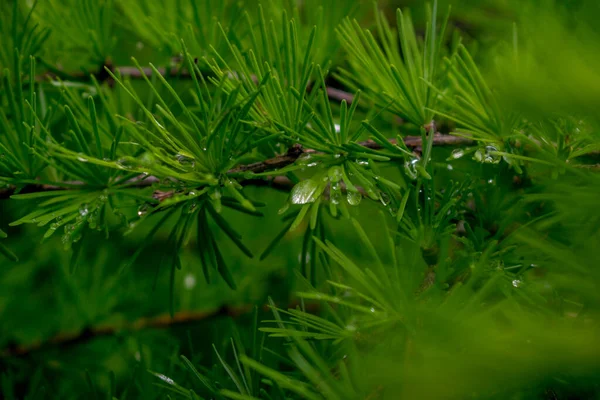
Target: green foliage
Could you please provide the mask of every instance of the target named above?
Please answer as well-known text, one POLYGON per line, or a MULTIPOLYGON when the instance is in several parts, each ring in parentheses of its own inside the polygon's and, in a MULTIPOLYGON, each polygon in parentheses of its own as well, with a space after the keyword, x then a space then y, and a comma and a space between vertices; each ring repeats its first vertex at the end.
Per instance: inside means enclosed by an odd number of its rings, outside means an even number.
POLYGON ((397 10, 397 33, 391 29, 384 14, 376 9, 377 36, 382 44, 378 44, 373 34, 368 30, 363 30, 356 20, 346 19, 339 29, 339 35, 350 57, 349 63, 352 67, 352 72, 341 70, 341 81, 353 87, 364 88, 380 107, 388 107, 398 115, 410 122, 420 126, 431 123, 434 113, 428 108, 434 108, 437 100, 436 94, 429 85, 436 85, 447 78, 439 72, 441 67, 442 44, 444 43, 447 18, 443 21, 438 32, 437 3, 435 3, 423 39, 417 38, 410 14, 397 10))
POLYGON ((458 1, 452 14, 442 2, 406 10, 384 2, 292 0, 238 1, 87 1, 37 2, 14 0, 0 4, 0 321, 0 386, 2 398, 181 398, 194 399, 598 398, 600 348, 597 249, 600 238, 598 155, 600 149, 597 104, 598 6, 592 1, 568 2, 458 1), (503 10, 503 15, 484 17, 487 9, 503 10))

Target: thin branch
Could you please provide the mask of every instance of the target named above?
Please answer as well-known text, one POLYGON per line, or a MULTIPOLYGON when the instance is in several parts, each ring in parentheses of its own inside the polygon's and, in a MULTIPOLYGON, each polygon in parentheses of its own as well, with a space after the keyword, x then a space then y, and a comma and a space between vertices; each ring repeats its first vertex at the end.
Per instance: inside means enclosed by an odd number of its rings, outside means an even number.
MULTIPOLYGON (((282 168, 292 164, 304 153, 315 153, 314 149, 304 149, 298 145, 289 149, 287 153, 263 161, 245 165, 241 165, 228 171, 231 174, 238 174, 246 172, 261 173, 282 168)), ((247 186, 270 186, 277 189, 289 191, 293 185, 291 181, 285 177, 281 176, 275 176, 262 179, 253 178, 241 180, 241 184, 247 186)), ((39 184, 33 184, 27 185, 18 193, 30 193, 60 190, 67 190, 77 186, 84 185, 84 182, 73 181, 63 183, 64 185, 57 184, 53 185, 39 184)), ((472 141, 466 138, 436 133, 433 139, 434 146, 453 146, 472 143, 472 141)), ((150 176, 141 176, 130 181, 130 187, 143 188, 151 186, 161 181, 156 177, 150 176)), ((415 150, 419 150, 423 141, 420 136, 408 136, 403 139, 406 146, 415 150)), ((0 199, 6 199, 15 194, 16 187, 12 186, 0 190, 0 199)), ((379 144, 371 140, 367 140, 358 144, 370 149, 382 149, 379 144)), ((159 192, 159 196, 154 196, 161 201, 172 196, 174 192, 159 192)), ((396 143, 396 139, 390 139, 390 143, 396 143)))
POLYGON ((353 103, 354 95, 352 95, 352 94, 337 88, 330 87, 326 87, 326 92, 328 96, 329 99, 336 100, 340 102, 344 100, 349 104, 353 103))
MULTIPOLYGON (((22 357, 34 352, 55 348, 63 348, 84 343, 100 337, 112 336, 123 331, 132 332, 148 329, 165 329, 195 324, 212 320, 221 317, 227 317, 236 318, 252 312, 255 306, 250 305, 233 306, 225 305, 221 307, 202 311, 184 311, 177 313, 172 317, 168 314, 163 314, 153 317, 142 317, 130 323, 122 324, 105 324, 89 327, 82 330, 70 332, 61 332, 48 339, 27 344, 10 346, 0 351, 0 358, 15 357, 22 357)), ((305 311, 316 314, 320 309, 320 303, 304 303, 305 311)), ((288 309, 297 308, 301 303, 294 302, 288 305, 288 309)), ((269 305, 264 305, 260 308, 266 312, 270 310, 269 305)))

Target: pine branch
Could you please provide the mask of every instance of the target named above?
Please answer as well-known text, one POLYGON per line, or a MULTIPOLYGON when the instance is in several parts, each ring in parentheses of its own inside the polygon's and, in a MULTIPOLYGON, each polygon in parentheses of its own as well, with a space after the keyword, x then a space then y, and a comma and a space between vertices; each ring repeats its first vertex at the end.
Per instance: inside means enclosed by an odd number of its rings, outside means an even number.
MULTIPOLYGON (((186 311, 178 312, 172 317, 167 313, 152 317, 143 317, 126 324, 104 324, 89 327, 79 331, 71 332, 61 332, 44 341, 39 341, 24 345, 10 346, 0 350, 0 358, 16 357, 22 357, 32 353, 57 347, 61 348, 73 346, 87 342, 100 337, 112 336, 125 331, 134 332, 149 329, 167 329, 200 323, 223 317, 238 318, 253 312, 255 306, 246 304, 237 306, 225 305, 217 308, 201 311, 186 311)), ((320 309, 320 303, 303 303, 306 312, 317 313, 320 309)), ((295 309, 301 305, 298 301, 288 304, 288 309, 295 309)), ((269 305, 265 304, 261 307, 264 312, 270 311, 269 305)))
MULTIPOLYGON (((300 146, 294 146, 288 150, 286 154, 281 155, 259 162, 239 166, 229 171, 230 174, 237 174, 246 172, 259 173, 282 168, 292 164, 304 153, 315 153, 316 151, 312 149, 304 149, 300 146)), ((247 186, 269 186, 283 190, 290 190, 293 185, 289 179, 279 176, 262 179, 257 179, 253 178, 249 179, 241 180, 241 184, 247 186)), ((19 193, 29 193, 59 190, 67 190, 74 187, 84 185, 84 182, 74 181, 69 181, 62 185, 58 183, 54 185, 40 184, 32 184, 24 186, 19 193)), ((471 140, 461 137, 435 133, 433 140, 433 144, 437 146, 453 146, 471 143, 471 140)), ((145 188, 159 182, 159 178, 151 176, 141 176, 130 181, 130 187, 145 188)), ((419 152, 422 141, 421 136, 408 136, 403 139, 406 146, 419 152)), ((14 194, 16 190, 15 185, 4 189, 0 189, 0 199, 7 199, 14 194)), ((381 145, 371 140, 367 140, 358 144, 370 149, 381 149, 381 145)), ((172 196, 174 192, 158 192, 158 196, 154 196, 161 201, 172 196)), ((396 139, 390 139, 390 143, 397 143, 396 139)))

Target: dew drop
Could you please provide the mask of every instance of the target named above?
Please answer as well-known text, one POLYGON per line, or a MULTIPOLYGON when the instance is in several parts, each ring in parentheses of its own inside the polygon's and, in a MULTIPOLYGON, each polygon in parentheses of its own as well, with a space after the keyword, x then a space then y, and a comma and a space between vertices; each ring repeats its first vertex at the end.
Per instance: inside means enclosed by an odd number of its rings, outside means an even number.
POLYGON ((358 206, 362 200, 362 196, 359 192, 349 191, 347 193, 347 202, 352 206, 358 206))
POLYGON ((474 157, 475 160, 483 163, 492 164, 498 164, 502 158, 499 154, 493 154, 499 150, 493 145, 489 145, 482 149, 481 148, 476 151, 474 157))
POLYGON ((185 276, 184 281, 184 285, 187 290, 191 290, 192 289, 196 286, 196 278, 193 274, 189 273, 185 276))
POLYGON ((329 169, 328 173, 329 179, 332 183, 336 183, 340 181, 342 178, 342 171, 340 167, 338 166, 334 166, 329 169))
POLYGON ((81 162, 88 162, 88 159, 84 157, 84 154, 82 153, 78 153, 77 160, 79 160, 81 162))
POLYGON ((137 215, 140 217, 142 217, 148 213, 149 208, 147 204, 143 204, 138 208, 137 215))
MULTIPOLYGON (((310 253, 306 253, 305 256, 306 262, 309 262, 311 259, 310 253)), ((299 253, 298 256, 298 262, 302 262, 302 253, 299 253)))
POLYGON ((388 206, 391 200, 390 197, 387 193, 383 192, 381 192, 380 195, 380 199, 381 203, 385 206, 388 206))
POLYGON ((174 385, 175 384, 173 380, 173 379, 170 378, 162 374, 156 374, 157 377, 166 383, 170 385, 174 385))
POLYGON ((79 214, 83 217, 87 216, 89 212, 88 206, 89 205, 85 204, 79 209, 79 214))
POLYGON ((309 153, 303 153, 297 158, 296 163, 300 165, 307 165, 312 163, 312 155, 309 153))
POLYGON ((341 188, 339 183, 337 182, 331 184, 330 197, 330 201, 334 204, 339 204, 342 197, 341 188))
POLYGON ((513 280, 512 283, 512 285, 516 288, 520 287, 522 283, 520 280, 513 280))
POLYGON ((116 165, 120 168, 125 170, 129 170, 133 168, 134 166, 132 159, 128 158, 120 158, 116 163, 116 165))
POLYGON ((294 204, 304 204, 311 203, 315 201, 317 197, 317 190, 319 185, 315 180, 309 179, 299 183, 293 187, 291 194, 291 202, 294 204))
POLYGON ((404 165, 405 173, 406 171, 407 176, 413 180, 416 180, 418 176, 418 172, 416 167, 419 160, 416 158, 414 158, 409 161, 406 161, 404 165))
POLYGON ((191 201, 188 207, 187 213, 188 212, 190 214, 194 212, 196 209, 198 203, 195 201, 191 201))
POLYGON ((177 154, 174 158, 183 166, 193 168, 195 167, 195 162, 194 158, 189 157, 182 154, 177 154))
POLYGON ((464 150, 459 148, 458 149, 454 149, 451 154, 452 158, 454 159, 458 159, 464 156, 464 150))

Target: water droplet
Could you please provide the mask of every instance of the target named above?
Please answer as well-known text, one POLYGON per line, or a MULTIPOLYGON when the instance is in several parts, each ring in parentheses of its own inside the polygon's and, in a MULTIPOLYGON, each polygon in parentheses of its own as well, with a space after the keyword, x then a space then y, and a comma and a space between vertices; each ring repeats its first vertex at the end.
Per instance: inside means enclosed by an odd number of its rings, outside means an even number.
POLYGON ((339 204, 342 197, 342 194, 340 184, 337 182, 331 184, 330 191, 330 201, 334 204, 339 204))
POLYGON ((309 179, 296 184, 293 188, 291 194, 291 202, 294 204, 305 204, 314 202, 320 193, 317 194, 317 190, 319 186, 319 183, 311 179, 309 179))
POLYGON ((454 149, 451 154, 452 158, 457 159, 458 159, 464 156, 464 150, 459 148, 455 149, 454 149))
POLYGON ((502 158, 499 154, 493 154, 499 150, 493 145, 489 145, 482 149, 478 149, 474 155, 474 159, 480 162, 490 164, 498 164, 502 158))
MULTIPOLYGON (((312 259, 311 258, 310 253, 306 253, 305 258, 307 263, 308 262, 312 259)), ((302 262, 302 253, 299 253, 298 256, 298 262, 302 262)))
POLYGON ((335 124, 334 126, 335 130, 336 133, 340 133, 341 129, 341 126, 339 124, 335 124))
POLYGON ((409 161, 406 161, 404 165, 405 173, 406 171, 407 176, 413 180, 416 180, 418 176, 417 165, 417 164, 419 160, 420 159, 414 158, 409 161))
POLYGON ((184 285, 187 290, 191 290, 192 289, 196 286, 196 278, 193 274, 189 273, 185 276, 184 281, 184 285))
POLYGON ((312 155, 309 153, 303 153, 297 158, 296 163, 300 165, 307 165, 312 163, 312 155))
POLYGON ((194 158, 189 157, 182 154, 177 154, 175 158, 182 166, 193 168, 195 167, 195 162, 194 158))
POLYGON ((328 173, 329 179, 332 183, 336 183, 340 181, 342 178, 342 169, 338 166, 334 166, 329 169, 328 173))
POLYGON ((517 288, 523 283, 519 280, 514 280, 513 279, 512 284, 515 288, 517 288))
POLYGON ((155 156, 151 153, 149 152, 145 152, 140 156, 139 160, 140 164, 144 166, 149 167, 153 166, 156 162, 155 156))
POLYGON ((83 217, 87 216, 89 212, 88 206, 89 205, 85 204, 79 209, 79 214, 83 217))
POLYGON ((97 222, 98 222, 99 213, 97 208, 95 211, 91 212, 88 218, 88 223, 90 228, 92 229, 96 229, 98 226, 97 222))
POLYGON ((188 208, 187 212, 191 214, 192 213, 195 211, 198 203, 195 201, 191 201, 188 207, 188 208))
POLYGON ((371 307, 370 310, 371 313, 375 313, 376 312, 375 308, 371 307))
POLYGON ((447 167, 448 170, 452 171, 453 170, 453 166, 450 164, 448 164, 447 167))
POLYGON ((369 164, 368 160, 362 159, 356 161, 357 163, 358 164, 362 166, 368 166, 369 164))
POLYGON ((189 192, 188 195, 191 196, 195 196, 198 194, 193 190, 189 192))
POLYGON ((136 360, 137 361, 141 361, 141 355, 139 351, 137 351, 134 356, 136 360))
POLYGON ((489 184, 492 185, 496 184, 495 183, 494 179, 490 179, 486 182, 489 184))
POLYGON ((87 157, 86 159, 83 153, 78 153, 77 160, 78 160, 82 162, 88 162, 88 161, 87 157))
POLYGON ((142 217, 148 213, 149 207, 147 204, 143 204, 138 208, 137 215, 140 217, 142 217))
POLYGON ((166 383, 170 385, 174 385, 175 384, 173 380, 173 379, 170 378, 162 374, 156 374, 157 377, 166 383))
POLYGON ((144 43, 143 43, 140 41, 139 40, 136 44, 136 48, 139 52, 140 51, 144 48, 144 43))
POLYGON ((381 203, 385 206, 388 206, 391 200, 390 197, 387 193, 383 192, 381 192, 380 195, 380 199, 381 203))
POLYGON ((354 332, 357 329, 355 325, 351 324, 349 324, 346 326, 346 330, 354 332))
POLYGON ((362 195, 358 192, 354 192, 349 190, 347 193, 347 201, 350 205, 354 206, 358 206, 360 203, 362 199, 362 195))
POLYGON ((130 157, 126 157, 119 159, 116 163, 117 166, 122 169, 127 170, 133 169, 135 166, 134 159, 130 157))

